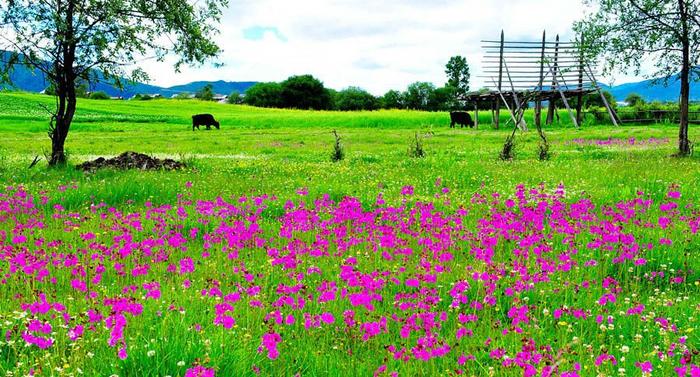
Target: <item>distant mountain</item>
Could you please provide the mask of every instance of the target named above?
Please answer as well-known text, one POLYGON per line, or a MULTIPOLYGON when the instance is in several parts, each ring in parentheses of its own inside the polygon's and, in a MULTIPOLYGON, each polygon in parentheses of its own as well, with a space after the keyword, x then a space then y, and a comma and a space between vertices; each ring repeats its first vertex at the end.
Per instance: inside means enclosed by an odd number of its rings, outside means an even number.
POLYGON ((182 85, 173 86, 168 88, 162 88, 161 95, 171 94, 169 95, 186 92, 194 93, 201 89, 208 84, 211 84, 215 93, 227 95, 237 90, 240 93, 244 93, 249 88, 258 82, 231 82, 219 80, 220 81, 197 81, 182 85))
MULTIPOLYGON (((165 97, 170 97, 179 93, 194 93, 208 84, 212 84, 214 93, 227 95, 235 91, 243 93, 257 82, 231 82, 219 80, 221 81, 199 81, 186 84, 169 87, 163 87, 141 83, 134 83, 127 85, 123 89, 119 89, 109 83, 103 82, 91 85, 90 91, 102 91, 113 97, 120 97, 129 98, 137 94, 159 94, 165 97)), ((0 89, 5 88, 17 89, 30 92, 40 92, 44 90, 48 87, 48 83, 45 79, 43 73, 36 69, 31 69, 21 66, 16 66, 10 76, 10 80, 13 85, 4 85, 0 84, 0 89)), ((10 52, 0 51, 0 61, 6 61, 9 57, 10 52)))
MULTIPOLYGON (((644 98, 647 102, 654 101, 678 101, 680 93, 680 82, 677 75, 668 81, 668 86, 664 86, 663 83, 654 83, 653 80, 646 80, 638 82, 622 84, 611 87, 607 85, 604 89, 609 91, 618 101, 623 101, 629 94, 634 93, 638 94, 644 98)), ((690 101, 700 101, 700 82, 691 82, 690 93, 690 101)))

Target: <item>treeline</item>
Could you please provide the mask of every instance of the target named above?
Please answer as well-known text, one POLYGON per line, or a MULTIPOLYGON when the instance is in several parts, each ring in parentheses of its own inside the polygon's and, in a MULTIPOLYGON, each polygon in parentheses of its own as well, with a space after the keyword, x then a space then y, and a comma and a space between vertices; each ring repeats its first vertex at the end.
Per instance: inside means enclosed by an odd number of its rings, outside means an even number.
POLYGON ((322 82, 310 75, 291 76, 281 83, 271 82, 256 84, 247 90, 243 99, 243 103, 258 107, 349 111, 387 109, 409 109, 429 111, 443 111, 457 108, 459 105, 455 98, 456 90, 448 86, 437 88, 430 82, 417 82, 412 84, 404 91, 391 90, 382 96, 375 96, 360 87, 351 87, 338 91, 324 87, 322 82))

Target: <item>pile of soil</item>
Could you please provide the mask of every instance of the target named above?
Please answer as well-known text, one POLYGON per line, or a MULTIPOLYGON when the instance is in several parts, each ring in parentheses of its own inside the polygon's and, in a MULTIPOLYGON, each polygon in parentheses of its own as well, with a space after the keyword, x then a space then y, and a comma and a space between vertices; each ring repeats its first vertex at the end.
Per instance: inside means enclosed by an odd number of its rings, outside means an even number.
POLYGON ((186 164, 170 159, 159 159, 143 154, 131 151, 127 151, 114 158, 108 159, 100 157, 92 161, 85 162, 76 166, 77 169, 85 171, 92 171, 103 168, 110 168, 126 170, 128 169, 151 170, 175 170, 184 168, 186 164))

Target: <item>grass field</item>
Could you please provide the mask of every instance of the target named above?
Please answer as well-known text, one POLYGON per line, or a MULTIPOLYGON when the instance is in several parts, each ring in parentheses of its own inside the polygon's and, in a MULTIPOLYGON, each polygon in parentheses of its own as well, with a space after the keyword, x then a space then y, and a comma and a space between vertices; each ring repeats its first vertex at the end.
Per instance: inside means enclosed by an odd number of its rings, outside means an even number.
MULTIPOLYGON (((664 124, 617 127, 587 123, 578 131, 566 122, 546 129, 553 155, 549 161, 537 160, 537 132, 518 133, 515 160, 503 163, 497 156, 510 129, 492 130, 487 113, 481 113, 479 129, 448 129, 449 114, 402 111, 346 113, 263 109, 186 100, 122 101, 82 101, 66 144, 71 165, 61 170, 27 165, 48 148, 46 106, 53 105, 49 96, 4 92, 0 96, 0 178, 9 186, 0 193, 0 330, 0 371, 8 375, 182 375, 213 370, 219 375, 421 375, 662 375, 699 373, 697 318, 700 311, 698 246, 700 159, 675 159, 677 126, 664 124), (187 161, 191 168, 174 172, 100 171, 84 174, 71 166, 98 156, 113 156, 128 150, 187 161), (191 132, 191 114, 212 112, 222 125, 221 130, 191 132), (342 162, 330 162, 334 129, 341 135, 347 156, 342 162), (417 132, 423 138, 426 158, 410 158, 407 152, 417 132)), ((700 128, 691 127, 691 140, 700 140, 700 128)))

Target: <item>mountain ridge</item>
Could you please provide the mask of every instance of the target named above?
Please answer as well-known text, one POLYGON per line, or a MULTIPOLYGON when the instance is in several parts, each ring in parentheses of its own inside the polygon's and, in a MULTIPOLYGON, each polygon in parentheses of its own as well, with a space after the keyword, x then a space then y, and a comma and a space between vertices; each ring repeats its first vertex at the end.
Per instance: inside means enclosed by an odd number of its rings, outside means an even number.
MULTIPOLYGON (((113 97, 118 97, 129 98, 137 94, 146 94, 153 95, 157 94, 168 97, 182 93, 194 93, 208 84, 212 84, 214 93, 227 95, 235 91, 242 93, 258 82, 252 81, 227 81, 223 80, 211 81, 197 81, 175 86, 165 87, 143 83, 133 82, 126 80, 127 84, 121 89, 107 82, 101 82, 95 83, 90 86, 89 90, 93 92, 102 91, 113 97)), ((9 76, 12 85, 6 84, 0 84, 0 89, 17 89, 30 92, 41 92, 46 89, 49 85, 42 72, 35 68, 31 69, 17 64, 9 76)), ((0 61, 8 61, 10 52, 4 51, 0 51, 0 61)))
MULTIPOLYGON (((184 84, 165 87, 142 83, 131 83, 120 89, 108 83, 100 82, 92 85, 88 90, 93 91, 102 91, 113 97, 129 98, 137 94, 161 95, 165 97, 170 97, 182 93, 194 93, 209 84, 213 86, 213 91, 218 94, 227 95, 235 91, 242 93, 258 82, 254 81, 232 81, 218 80, 216 81, 196 81, 184 84)), ((623 101, 630 94, 635 93, 640 95, 647 101, 677 101, 680 93, 680 84, 677 74, 668 81, 669 86, 665 86, 660 83, 655 83, 653 79, 611 86, 600 83, 602 88, 610 92, 617 101, 623 101)), ((11 88, 32 92, 41 92, 49 85, 39 70, 20 66, 16 66, 10 77, 13 86, 0 84, 0 89, 11 88)), ((691 82, 690 95, 690 101, 700 101, 700 82, 691 82)), ((0 51, 0 60, 6 60, 10 53, 6 51, 0 51)))

